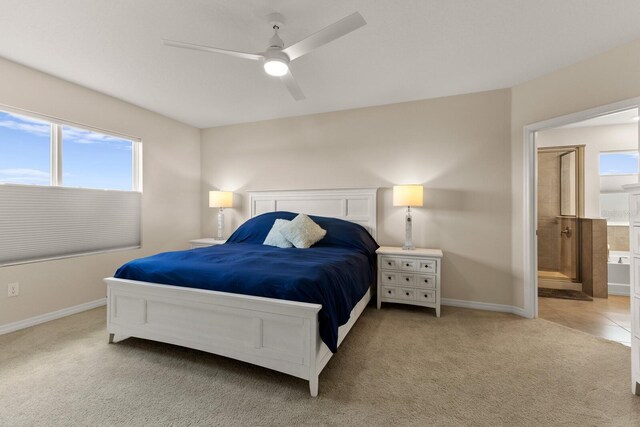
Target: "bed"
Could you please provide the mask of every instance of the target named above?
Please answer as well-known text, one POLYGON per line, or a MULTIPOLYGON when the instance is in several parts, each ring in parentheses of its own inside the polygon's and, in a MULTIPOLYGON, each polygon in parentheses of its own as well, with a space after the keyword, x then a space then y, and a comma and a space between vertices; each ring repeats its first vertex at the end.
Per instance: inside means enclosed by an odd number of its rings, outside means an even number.
MULTIPOLYGON (((375 280, 375 269, 369 278, 357 264, 362 262, 363 252, 343 244, 339 232, 326 233, 338 239, 306 250, 267 248, 255 243, 262 237, 253 235, 251 230, 243 236, 240 227, 227 244, 166 254, 134 261, 118 270, 119 277, 105 278, 108 288, 108 304, 107 325, 110 343, 130 337, 143 338, 197 349, 251 363, 308 380, 312 397, 318 395, 318 376, 371 299, 371 283, 355 283, 375 280), (325 269, 340 271, 341 276, 329 276, 329 286, 318 293, 313 286, 292 289, 286 286, 263 286, 252 267, 257 266, 257 271, 266 271, 260 266, 274 251, 281 250, 276 256, 280 265, 273 271, 282 271, 287 263, 301 270, 281 280, 299 283, 316 274, 314 264, 325 263, 325 269), (175 257, 183 263, 173 271, 163 268, 165 257, 175 257), (351 301, 346 312, 342 303, 333 308, 334 292, 351 301), (206 262, 221 265, 211 273, 201 270, 199 266, 206 262), (225 267, 235 287, 227 287, 219 278, 225 275, 225 267), (333 321, 327 313, 336 311, 333 321), (341 248, 332 249, 333 243, 341 248), (349 293, 340 291, 353 288, 349 293), (238 293, 238 285, 244 293, 238 293)), ((251 219, 246 223, 257 223, 285 211, 306 213, 331 220, 336 218, 361 225, 375 239, 376 226, 376 189, 345 189, 335 190, 250 192, 251 219)))

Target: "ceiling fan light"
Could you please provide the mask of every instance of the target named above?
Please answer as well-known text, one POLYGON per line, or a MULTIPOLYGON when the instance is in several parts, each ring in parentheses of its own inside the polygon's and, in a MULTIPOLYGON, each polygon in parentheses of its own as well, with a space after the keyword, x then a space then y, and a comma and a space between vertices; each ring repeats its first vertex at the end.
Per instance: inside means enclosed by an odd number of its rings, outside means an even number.
POLYGON ((288 70, 288 64, 284 61, 277 58, 273 58, 265 61, 264 64, 264 69, 266 73, 272 76, 279 77, 287 74, 288 70))

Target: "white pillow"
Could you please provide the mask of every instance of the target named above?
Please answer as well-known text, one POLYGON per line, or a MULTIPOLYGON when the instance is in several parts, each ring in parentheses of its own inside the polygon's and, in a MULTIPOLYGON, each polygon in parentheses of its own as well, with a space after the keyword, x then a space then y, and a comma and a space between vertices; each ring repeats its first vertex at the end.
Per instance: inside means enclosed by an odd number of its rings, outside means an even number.
POLYGON ((291 242, 290 242, 282 235, 280 231, 282 227, 290 223, 292 221, 281 219, 276 219, 270 231, 264 241, 262 245, 268 245, 277 247, 282 248, 289 248, 293 246, 291 242))
POLYGON ((323 229, 312 220, 306 214, 300 214, 291 221, 280 229, 280 233, 297 248, 308 248, 322 239, 326 234, 326 230, 323 229))

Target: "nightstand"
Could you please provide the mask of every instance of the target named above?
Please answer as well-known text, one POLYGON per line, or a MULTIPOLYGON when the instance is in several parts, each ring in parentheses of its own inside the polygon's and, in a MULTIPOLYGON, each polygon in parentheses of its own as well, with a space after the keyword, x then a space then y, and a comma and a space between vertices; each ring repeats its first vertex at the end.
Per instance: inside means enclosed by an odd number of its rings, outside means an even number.
POLYGON ((441 280, 441 263, 443 255, 442 251, 438 249, 426 249, 404 250, 400 247, 380 247, 377 251, 378 272, 377 291, 377 308, 380 309, 382 302, 409 304, 435 308, 436 316, 440 318, 441 280))
POLYGON ((197 248, 206 247, 223 244, 227 241, 225 240, 220 240, 212 238, 202 238, 200 239, 190 240, 189 242, 191 249, 197 248))

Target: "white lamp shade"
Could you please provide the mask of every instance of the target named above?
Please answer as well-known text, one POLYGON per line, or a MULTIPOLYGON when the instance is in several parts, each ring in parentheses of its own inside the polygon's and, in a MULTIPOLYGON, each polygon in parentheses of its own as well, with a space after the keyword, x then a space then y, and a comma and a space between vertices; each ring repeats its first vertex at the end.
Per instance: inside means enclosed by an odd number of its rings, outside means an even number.
POLYGON ((209 191, 209 207, 222 208, 228 208, 232 207, 233 203, 233 193, 226 191, 209 191))
POLYGON ((393 206, 405 206, 418 207, 423 206, 423 185, 399 185, 393 187, 393 206))

